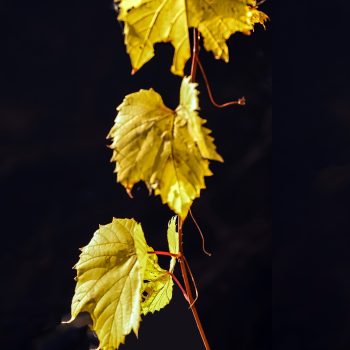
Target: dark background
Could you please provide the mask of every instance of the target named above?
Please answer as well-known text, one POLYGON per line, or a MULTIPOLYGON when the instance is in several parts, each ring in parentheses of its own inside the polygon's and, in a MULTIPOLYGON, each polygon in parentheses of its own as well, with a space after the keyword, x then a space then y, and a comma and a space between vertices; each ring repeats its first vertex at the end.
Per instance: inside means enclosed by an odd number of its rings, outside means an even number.
POLYGON ((277 349, 323 350, 328 349, 337 350, 350 349, 350 201, 350 118, 349 53, 346 36, 349 31, 347 15, 349 10, 344 1, 325 2, 319 1, 306 1, 301 3, 291 2, 279 2, 274 5, 274 37, 274 102, 272 167, 273 191, 273 321, 272 325, 273 347, 277 349))
MULTIPOLYGON (((350 118, 347 47, 345 38, 347 18, 345 8, 309 0, 297 8, 294 2, 279 2, 272 16, 270 0, 260 7, 272 18, 265 31, 259 26, 252 36, 236 35, 229 40, 230 64, 214 60, 211 53, 201 52, 201 57, 219 103, 245 95, 248 106, 217 110, 209 102, 199 73, 201 116, 207 119, 225 164, 211 164, 214 176, 206 179, 207 188, 193 206, 193 212, 205 234, 207 247, 214 255, 209 258, 202 253, 199 235, 190 219, 185 226, 185 248, 198 284, 200 295, 197 306, 213 349, 262 350, 269 349, 344 350, 350 347, 350 273, 349 242, 350 146, 349 140, 350 118), (271 168, 271 26, 276 27, 275 61, 274 143, 271 168), (271 309, 271 208, 274 212, 273 279, 273 305, 271 309), (271 335, 271 310, 274 314, 271 335)), ((2 272, 0 334, 2 349, 68 350, 88 349, 97 342, 88 331, 84 316, 73 325, 60 325, 61 320, 69 317, 70 302, 74 291, 74 265, 78 258, 79 248, 87 244, 98 225, 110 222, 112 217, 133 217, 142 223, 148 242, 157 249, 166 249, 165 230, 172 213, 160 203, 160 198, 149 197, 142 183, 134 188, 135 200, 130 200, 121 186, 116 184, 106 137, 116 115, 115 109, 126 94, 151 86, 160 93, 169 107, 177 107, 180 78, 169 74, 173 50, 170 45, 157 45, 155 57, 133 77, 123 42, 122 29, 118 22, 110 0, 15 3, 1 6, 1 93, 0 97, 1 257, 2 272)), ((180 292, 175 288, 173 302, 160 312, 142 319, 138 342, 134 335, 127 336, 125 348, 201 349, 202 345, 192 317, 180 292)))

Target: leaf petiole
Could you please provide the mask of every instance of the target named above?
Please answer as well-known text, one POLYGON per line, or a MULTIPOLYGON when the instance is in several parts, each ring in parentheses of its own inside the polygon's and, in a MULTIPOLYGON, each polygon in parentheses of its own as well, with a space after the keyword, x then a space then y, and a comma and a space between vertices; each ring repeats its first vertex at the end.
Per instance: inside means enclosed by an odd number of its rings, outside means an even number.
POLYGON ((178 286, 182 292, 184 297, 189 304, 190 304, 190 300, 185 290, 177 278, 172 272, 168 271, 168 273, 172 278, 178 286))
POLYGON ((164 251, 152 251, 147 253, 150 254, 163 255, 171 257, 179 258, 181 257, 181 253, 179 253, 177 254, 164 251))

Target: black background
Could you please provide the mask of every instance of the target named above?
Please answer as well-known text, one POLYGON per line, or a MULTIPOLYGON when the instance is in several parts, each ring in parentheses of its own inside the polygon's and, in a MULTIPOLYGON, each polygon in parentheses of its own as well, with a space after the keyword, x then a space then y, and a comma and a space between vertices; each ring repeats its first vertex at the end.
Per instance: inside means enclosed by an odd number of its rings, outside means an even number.
POLYGON ((274 57, 274 100, 272 170, 273 190, 273 326, 272 331, 274 348, 286 350, 293 349, 311 350, 336 349, 350 349, 350 260, 349 255, 350 233, 350 208, 349 204, 350 184, 350 119, 349 56, 346 36, 348 32, 347 17, 348 9, 342 0, 330 3, 319 1, 307 1, 302 3, 280 2, 274 6, 274 57))
MULTIPOLYGON (((207 188, 193 206, 193 212, 205 234, 207 247, 214 255, 209 258, 202 253, 199 235, 190 219, 185 226, 185 250, 196 278, 200 294, 197 306, 213 349, 263 350, 268 349, 348 349, 350 342, 350 282, 349 237, 350 147, 348 133, 350 127, 349 88, 347 81, 346 41, 338 40, 345 31, 345 12, 335 6, 331 15, 326 5, 310 1, 297 11, 294 3, 284 3, 272 13, 270 0, 260 7, 272 18, 265 31, 259 26, 251 37, 237 34, 229 40, 230 64, 214 60, 211 53, 201 52, 201 57, 219 103, 245 95, 248 106, 218 110, 210 104, 199 73, 201 116, 207 119, 225 163, 211 165, 214 175, 206 180, 207 188), (272 169, 271 173, 271 26, 277 26, 274 68, 277 72, 274 81, 276 95, 274 107, 272 169), (274 232, 273 307, 271 307, 271 213, 272 207, 274 232), (270 332, 273 309, 273 338, 270 332)), ((155 57, 133 77, 121 30, 110 0, 54 2, 15 3, 1 8, 1 48, 0 153, 2 238, 1 243, 2 284, 1 289, 1 347, 5 349, 87 349, 97 341, 88 333, 84 316, 75 325, 60 325, 61 320, 69 317, 70 301, 74 291, 74 266, 79 254, 78 248, 87 244, 98 225, 111 221, 112 217, 133 217, 142 223, 148 241, 156 249, 166 249, 165 232, 171 213, 156 197, 149 197, 142 183, 134 188, 134 200, 129 199, 121 186, 116 184, 106 137, 115 117, 115 109, 126 94, 151 86, 160 93, 169 107, 176 107, 181 79, 169 73, 173 51, 170 45, 157 45, 155 57)), ((126 348, 201 349, 202 345, 192 317, 180 292, 175 288, 173 301, 162 312, 143 318, 138 341, 133 334, 126 338, 126 348)))

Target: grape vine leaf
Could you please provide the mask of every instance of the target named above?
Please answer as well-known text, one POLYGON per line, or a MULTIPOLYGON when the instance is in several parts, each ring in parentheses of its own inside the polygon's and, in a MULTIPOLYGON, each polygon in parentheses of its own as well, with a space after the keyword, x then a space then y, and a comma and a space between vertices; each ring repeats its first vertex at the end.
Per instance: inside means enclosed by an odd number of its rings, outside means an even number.
POLYGON ((205 50, 212 51, 216 59, 224 59, 227 63, 229 59, 228 48, 226 42, 230 36, 236 32, 242 32, 249 35, 256 23, 264 24, 268 16, 257 9, 256 0, 115 0, 119 5, 120 9, 118 19, 124 22, 125 43, 131 60, 133 71, 137 71, 154 56, 154 44, 162 42, 170 42, 175 49, 171 71, 175 74, 182 76, 185 65, 190 56, 190 49, 189 28, 197 28, 203 37, 205 50))
POLYGON ((160 95, 152 89, 139 91, 126 96, 121 105, 117 108, 118 112, 115 122, 107 137, 112 139, 113 154, 111 160, 116 162, 115 172, 117 173, 117 179, 130 193, 135 183, 141 181, 145 182, 150 192, 160 195, 163 203, 167 203, 174 212, 184 219, 187 215, 190 207, 194 199, 199 197, 201 189, 205 188, 204 177, 213 175, 209 168, 209 160, 224 161, 216 151, 214 140, 210 135, 211 131, 203 126, 206 121, 198 116, 198 92, 196 88, 197 84, 190 82, 190 77, 185 77, 182 82, 180 90, 180 102, 175 111, 165 106, 160 95))
POLYGON ((124 342, 125 336, 133 330, 137 336, 141 318, 140 314, 141 290, 148 257, 148 249, 141 226, 133 219, 113 219, 112 223, 105 225, 100 225, 89 244, 83 248, 78 262, 75 267, 77 271, 77 283, 71 309, 72 319, 76 318, 79 313, 85 311, 89 313, 93 322, 92 328, 96 333, 100 342, 100 348, 108 350, 118 348, 120 344, 124 342))
POLYGON ((158 258, 156 254, 150 254, 146 267, 144 278, 144 284, 142 290, 142 295, 141 310, 144 315, 158 311, 169 303, 172 297, 173 285, 174 284, 171 276, 168 272, 159 267, 158 262, 158 258))
MULTIPOLYGON (((179 252, 179 236, 176 227, 176 223, 177 217, 175 216, 169 221, 167 233, 167 237, 169 248, 169 252, 174 254, 178 254, 179 252)), ((176 259, 175 257, 171 257, 170 266, 168 271, 173 272, 176 263, 176 259)))
MULTIPOLYGON (((172 297, 173 282, 170 274, 158 265, 158 259, 152 247, 147 245, 141 225, 133 219, 117 219, 113 218, 112 223, 105 225, 100 225, 89 244, 83 248, 78 262, 75 266, 77 272, 75 293, 73 297, 71 309, 72 318, 69 322, 73 321, 80 312, 89 312, 93 322, 92 328, 96 333, 100 342, 99 349, 105 350, 116 349, 125 341, 125 336, 132 331, 137 335, 142 314, 158 311, 169 303, 172 297)), ((173 250, 179 246, 176 236, 175 217, 168 224, 172 231, 169 243, 173 250)))
MULTIPOLYGON (((150 254, 145 271, 143 293, 143 300, 141 304, 143 314, 145 315, 150 312, 153 313, 158 311, 169 303, 172 297, 173 285, 174 285, 172 277, 167 271, 160 268, 158 264, 158 257, 154 254, 150 254)), ((169 221, 167 235, 169 248, 169 252, 175 254, 179 254, 179 237, 176 228, 176 215, 169 221)), ((171 257, 169 270, 172 274, 176 263, 176 257, 171 257)))

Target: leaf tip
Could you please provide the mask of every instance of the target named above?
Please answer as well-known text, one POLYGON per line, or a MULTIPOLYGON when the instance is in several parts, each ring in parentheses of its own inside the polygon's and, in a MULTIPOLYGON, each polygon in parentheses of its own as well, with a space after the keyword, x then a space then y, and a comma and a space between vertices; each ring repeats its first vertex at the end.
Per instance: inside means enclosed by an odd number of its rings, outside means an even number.
POLYGON ((126 190, 127 193, 130 198, 133 199, 134 198, 132 194, 132 187, 127 187, 126 190))

